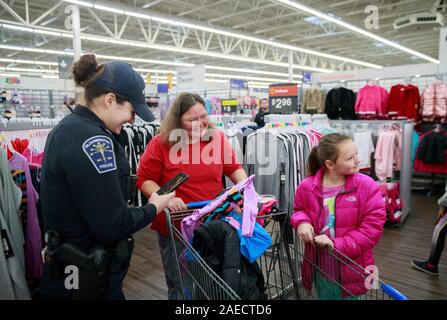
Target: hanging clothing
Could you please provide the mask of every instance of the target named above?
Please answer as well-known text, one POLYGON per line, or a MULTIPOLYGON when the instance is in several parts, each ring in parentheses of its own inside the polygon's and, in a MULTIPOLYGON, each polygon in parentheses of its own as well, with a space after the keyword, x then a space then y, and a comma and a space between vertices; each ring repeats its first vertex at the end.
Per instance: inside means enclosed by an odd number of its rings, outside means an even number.
POLYGON ((389 183, 383 182, 379 182, 378 186, 384 200, 387 217, 387 221, 394 223, 400 223, 403 209, 403 204, 400 198, 400 182, 393 182, 389 183))
POLYGON ((121 131, 119 135, 115 135, 117 140, 123 148, 126 156, 129 162, 131 182, 130 189, 130 198, 128 202, 129 205, 139 206, 143 206, 147 204, 148 200, 139 190, 136 185, 136 175, 140 160, 148 144, 155 134, 157 127, 154 123, 146 124, 147 123, 139 125, 126 125, 121 131))
POLYGON ((411 119, 415 121, 418 121, 421 103, 420 95, 418 87, 410 84, 406 85, 398 84, 391 88, 387 106, 387 113, 390 118, 395 119, 411 119))
POLYGON ((361 169, 371 168, 371 154, 375 151, 374 145, 372 140, 372 136, 371 132, 353 132, 353 139, 357 147, 359 162, 360 160, 359 167, 361 169))
POLYGON ((422 172, 438 174, 447 174, 447 160, 446 149, 442 150, 442 146, 446 147, 445 146, 445 142, 441 141, 446 138, 444 137, 447 135, 447 131, 443 130, 442 132, 438 133, 432 133, 435 132, 432 130, 420 136, 418 149, 416 155, 414 162, 414 168, 415 172, 422 172), (424 162, 428 160, 432 163, 424 162), (429 140, 424 141, 427 137, 429 140), (443 162, 439 162, 439 161, 443 159, 443 162))
POLYGON ((386 89, 380 86, 376 85, 370 85, 368 84, 361 88, 358 93, 355 105, 355 110, 356 114, 377 115, 382 115, 386 114, 386 108, 388 103, 388 99, 389 95, 386 89))
POLYGON ((27 274, 34 279, 40 279, 42 276, 42 272, 43 264, 41 256, 42 242, 40 225, 38 220, 37 203, 39 197, 33 185, 28 162, 21 154, 14 152, 9 162, 9 167, 12 172, 13 178, 17 185, 22 191, 22 204, 21 209, 25 238, 25 263, 27 274))
POLYGON ((25 274, 24 241, 25 241, 22 228, 22 222, 20 216, 20 203, 22 195, 21 189, 17 187, 11 177, 7 159, 7 152, 0 147, 0 241, 0 300, 9 300, 20 299, 18 300, 30 299, 30 293, 27 284, 25 274))
POLYGON ((432 130, 423 137, 420 142, 417 152, 417 158, 427 164, 440 164, 444 163, 446 159, 447 143, 447 131, 443 130, 439 132, 432 130))
POLYGON ((326 97, 325 106, 325 112, 329 119, 335 119, 354 120, 358 118, 355 112, 355 107, 356 98, 355 94, 352 90, 345 88, 341 87, 339 88, 335 88, 329 91, 326 97))
POLYGON ((306 90, 305 89, 304 93, 302 113, 307 114, 320 114, 324 112, 324 105, 326 93, 322 90, 315 88, 311 88, 306 90))
POLYGON ((412 137, 412 162, 414 162, 416 156, 416 152, 418 148, 420 137, 416 130, 413 130, 412 137))
POLYGON ((249 175, 255 174, 256 178, 254 182, 255 188, 259 194, 270 194, 275 196, 279 201, 279 206, 282 211, 292 212, 293 208, 293 201, 298 184, 307 176, 307 165, 308 157, 313 146, 317 145, 323 134, 318 131, 303 127, 298 127, 283 130, 277 133, 267 130, 259 130, 249 135, 247 141, 247 148, 245 156, 246 170, 249 175))
POLYGON ((428 86, 424 91, 421 98, 421 113, 422 121, 427 122, 443 123, 447 123, 447 83, 437 82, 428 86))
POLYGON ((376 175, 380 181, 384 181, 387 178, 392 178, 394 169, 400 170, 400 164, 402 145, 402 134, 400 131, 392 129, 393 130, 379 131, 379 135, 376 147, 375 156, 375 171, 376 175))

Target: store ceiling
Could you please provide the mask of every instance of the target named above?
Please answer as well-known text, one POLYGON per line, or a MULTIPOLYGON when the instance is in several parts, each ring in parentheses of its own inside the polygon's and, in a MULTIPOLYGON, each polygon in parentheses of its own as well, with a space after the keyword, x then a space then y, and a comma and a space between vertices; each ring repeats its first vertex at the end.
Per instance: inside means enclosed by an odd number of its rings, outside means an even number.
MULTIPOLYGON (((294 64, 316 68, 310 71, 365 69, 365 63, 383 66, 391 66, 429 62, 421 58, 386 45, 286 5, 276 0, 134 0, 122 1, 95 1, 111 8, 130 10, 141 14, 156 15, 157 21, 137 18, 93 8, 80 7, 82 35, 94 35, 106 38, 82 41, 82 49, 102 55, 198 64, 204 64, 208 66, 264 70, 286 74, 289 52, 284 45, 308 49, 341 57, 340 60, 294 51, 294 64), (160 20, 162 17, 191 24, 199 24, 202 29, 179 26, 160 20), (209 30, 203 31, 204 26, 220 30, 219 35, 209 30), (249 38, 236 37, 224 32, 235 32, 249 38), (265 44, 265 40, 283 45, 279 47, 265 44), (343 62, 344 58, 358 60, 360 63, 343 62), (131 45, 122 44, 123 39, 133 41, 131 45), (252 37, 260 38, 262 42, 252 41, 252 37), (113 39, 115 43, 106 43, 107 39, 113 39), (144 48, 149 42, 153 45, 144 48)), ((397 18, 410 14, 431 11, 436 1, 428 0, 307 0, 298 2, 323 13, 332 15, 365 30, 366 7, 371 4, 379 7, 379 30, 369 30, 374 34, 433 58, 438 59, 439 28, 428 27, 418 31, 411 29, 394 30, 393 23, 397 18)), ((32 66, 28 63, 1 61, 7 59, 57 62, 57 55, 40 52, 21 51, 8 49, 4 46, 15 46, 51 50, 72 50, 72 38, 16 30, 6 27, 0 27, 0 67, 19 68, 57 68, 53 66, 32 66)), ((0 0, 0 23, 27 26, 41 30, 71 33, 65 26, 65 21, 69 14, 64 10, 71 4, 63 1, 33 0, 0 0)), ((165 65, 143 61, 130 61, 136 68, 175 70, 175 66, 165 65)), ((215 74, 232 72, 214 69, 206 71, 215 74)), ((304 71, 297 68, 293 72, 298 74, 304 71)), ((438 2, 442 7, 443 1, 438 2)))

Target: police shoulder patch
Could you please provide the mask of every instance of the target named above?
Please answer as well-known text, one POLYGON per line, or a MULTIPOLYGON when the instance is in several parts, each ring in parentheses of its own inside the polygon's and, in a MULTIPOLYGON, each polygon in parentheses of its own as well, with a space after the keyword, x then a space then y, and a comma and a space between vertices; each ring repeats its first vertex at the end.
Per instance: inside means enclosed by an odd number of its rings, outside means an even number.
POLYGON ((114 147, 111 138, 103 135, 98 135, 87 139, 82 146, 84 152, 87 156, 95 168, 100 174, 115 170, 117 169, 114 151, 114 147))

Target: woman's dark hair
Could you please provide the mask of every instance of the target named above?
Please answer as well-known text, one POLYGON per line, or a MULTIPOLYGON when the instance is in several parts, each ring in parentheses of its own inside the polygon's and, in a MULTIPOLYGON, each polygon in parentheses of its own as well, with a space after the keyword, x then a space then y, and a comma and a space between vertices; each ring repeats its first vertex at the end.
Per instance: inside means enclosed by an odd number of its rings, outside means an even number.
POLYGON ((181 119, 182 115, 192 108, 196 103, 201 103, 205 108, 205 101, 197 94, 193 94, 184 92, 179 94, 172 103, 169 108, 166 117, 162 123, 160 129, 161 138, 163 143, 170 144, 170 145, 175 144, 175 141, 169 141, 169 135, 173 130, 181 128, 181 119))
POLYGON ((311 152, 308 159, 308 171, 309 175, 313 176, 317 174, 321 167, 323 167, 326 160, 331 160, 335 163, 339 155, 340 147, 342 143, 351 139, 350 137, 336 133, 332 133, 325 136, 320 140, 319 145, 314 147, 311 152))
POLYGON ((94 84, 95 80, 99 78, 102 74, 106 65, 102 64, 98 65, 98 63, 94 54, 83 54, 73 65, 73 70, 72 70, 75 82, 78 87, 84 87, 84 99, 87 104, 91 103, 94 99, 104 94, 110 93, 114 93, 118 104, 123 104, 126 100, 110 90, 108 90, 94 84))

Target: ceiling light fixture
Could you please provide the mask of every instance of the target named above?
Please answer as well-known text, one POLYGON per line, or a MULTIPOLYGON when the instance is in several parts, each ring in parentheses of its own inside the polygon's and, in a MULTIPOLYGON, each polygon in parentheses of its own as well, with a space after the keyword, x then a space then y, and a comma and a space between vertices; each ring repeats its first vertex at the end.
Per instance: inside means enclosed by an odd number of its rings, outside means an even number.
MULTIPOLYGON (((181 48, 173 48, 169 46, 154 44, 149 44, 145 42, 126 40, 119 40, 88 34, 81 34, 80 37, 83 40, 121 45, 128 47, 129 46, 161 50, 171 52, 178 52, 188 54, 200 55, 229 60, 254 63, 288 68, 289 67, 288 63, 269 61, 255 58, 251 58, 225 54, 214 52, 208 52, 195 49, 181 48)), ((314 72, 331 73, 333 72, 333 70, 315 67, 294 64, 292 68, 296 69, 310 71, 314 72)), ((69 38, 73 38, 73 34, 67 33, 59 33, 59 36, 69 38)), ((36 32, 35 28, 27 28, 19 30, 30 32, 36 32)), ((3 24, 3 26, 10 26, 15 27, 15 25, 9 25, 3 24)))
POLYGON ((336 18, 311 8, 305 6, 299 3, 294 2, 289 0, 276 0, 276 1, 311 15, 316 16, 325 20, 331 22, 351 31, 355 32, 369 38, 380 42, 384 44, 418 57, 433 63, 439 64, 440 61, 431 57, 414 50, 408 48, 386 39, 369 32, 336 18))
MULTIPOLYGON (((325 53, 320 52, 313 50, 298 47, 273 41, 252 36, 207 26, 181 21, 177 18, 173 19, 157 16, 153 14, 144 14, 132 11, 133 10, 122 10, 124 15, 136 17, 143 19, 156 21, 162 23, 199 30, 212 33, 260 43, 267 45, 297 52, 302 52, 326 58, 360 65, 371 68, 379 69, 383 66, 362 61, 325 53)), ((81 6, 94 7, 99 10, 110 11, 114 12, 116 10, 122 11, 121 10, 104 5, 94 4, 82 1, 76 1, 81 6)), ((63 0, 67 2, 74 3, 70 0, 63 0)))

